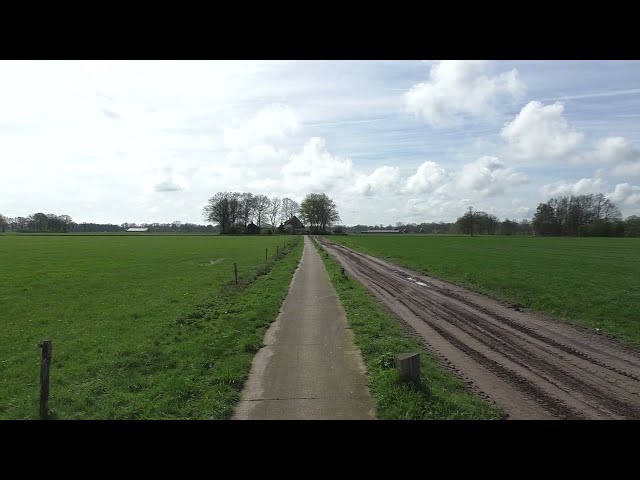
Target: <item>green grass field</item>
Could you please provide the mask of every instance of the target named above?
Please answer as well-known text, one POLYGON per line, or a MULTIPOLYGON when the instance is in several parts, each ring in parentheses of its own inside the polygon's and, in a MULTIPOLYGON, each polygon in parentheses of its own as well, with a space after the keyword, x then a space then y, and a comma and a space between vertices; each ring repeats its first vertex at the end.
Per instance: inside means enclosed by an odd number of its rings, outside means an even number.
POLYGON ((0 419, 38 418, 40 343, 44 338, 53 340, 50 405, 53 419, 229 418, 268 324, 275 319, 302 251, 302 242, 275 262, 276 245, 281 250, 292 237, 146 236, 32 236, 0 235, 0 419), (237 262, 241 286, 236 288, 233 283, 233 262, 237 262), (270 259, 265 263, 265 247, 270 259))
POLYGON ((321 255, 330 278, 346 311, 349 324, 353 330, 356 343, 361 352, 368 371, 369 387, 379 419, 403 420, 452 419, 500 419, 505 415, 498 407, 470 393, 463 383, 441 367, 423 345, 406 333, 401 325, 386 308, 358 282, 343 275, 337 262, 331 256, 321 255), (417 385, 402 382, 394 364, 395 354, 418 351, 421 355, 421 379, 417 385))
POLYGON ((530 308, 548 313, 556 317, 599 328, 640 346, 640 238, 551 238, 547 237, 455 236, 406 235, 399 236, 367 235, 331 236, 335 241, 360 251, 392 261, 422 273, 454 282, 503 301, 518 303, 530 308))

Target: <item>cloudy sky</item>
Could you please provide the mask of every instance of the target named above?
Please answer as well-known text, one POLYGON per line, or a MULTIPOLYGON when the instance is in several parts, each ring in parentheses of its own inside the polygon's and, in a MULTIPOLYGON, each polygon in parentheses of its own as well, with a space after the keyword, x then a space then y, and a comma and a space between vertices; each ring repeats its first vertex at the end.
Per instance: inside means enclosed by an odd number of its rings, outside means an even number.
POLYGON ((555 195, 605 192, 620 208, 624 216, 640 213, 640 61, 530 61, 0 61, 0 213, 10 217, 38 212, 68 214, 77 222, 203 222, 202 207, 216 191, 246 191, 301 200, 307 192, 325 192, 334 199, 344 224, 438 221, 454 221, 469 205, 504 218, 531 218, 537 204, 555 195))

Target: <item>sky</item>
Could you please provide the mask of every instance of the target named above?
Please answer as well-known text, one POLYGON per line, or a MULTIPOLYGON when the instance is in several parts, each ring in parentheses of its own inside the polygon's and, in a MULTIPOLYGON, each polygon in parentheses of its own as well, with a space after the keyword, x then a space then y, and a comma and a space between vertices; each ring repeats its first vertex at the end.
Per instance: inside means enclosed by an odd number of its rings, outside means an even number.
POLYGON ((324 192, 335 201, 343 225, 454 221, 470 206, 506 219, 532 218, 538 204, 554 196, 603 192, 620 208, 623 216, 640 215, 640 61, 458 61, 102 61, 0 61, 0 213, 11 218, 40 212, 70 215, 75 222, 120 223, 187 222, 205 224, 201 209, 217 191, 242 191, 301 200, 310 192, 324 192))

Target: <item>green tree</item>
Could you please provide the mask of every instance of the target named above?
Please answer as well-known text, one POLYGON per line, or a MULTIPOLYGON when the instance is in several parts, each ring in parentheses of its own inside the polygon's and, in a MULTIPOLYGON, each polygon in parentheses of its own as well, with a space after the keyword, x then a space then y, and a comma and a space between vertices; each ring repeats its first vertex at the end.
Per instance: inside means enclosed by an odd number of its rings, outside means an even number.
POLYGON ((334 201, 328 197, 325 193, 311 193, 306 196, 300 206, 300 213, 306 223, 310 225, 312 231, 318 232, 325 232, 327 227, 341 220, 334 201))

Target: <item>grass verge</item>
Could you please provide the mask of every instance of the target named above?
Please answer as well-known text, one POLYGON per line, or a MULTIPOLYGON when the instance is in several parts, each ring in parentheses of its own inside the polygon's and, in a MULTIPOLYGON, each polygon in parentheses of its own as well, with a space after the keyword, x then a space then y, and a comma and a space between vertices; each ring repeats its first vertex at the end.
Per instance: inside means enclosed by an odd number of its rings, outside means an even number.
POLYGON ((354 333, 355 341, 363 356, 369 374, 369 387, 380 419, 410 420, 445 419, 504 419, 504 413, 491 403, 471 393, 459 379, 443 369, 419 341, 410 336, 393 314, 358 282, 342 275, 340 265, 333 257, 325 255, 323 249, 316 244, 333 285, 346 311, 349 323, 354 333), (403 383, 394 365, 395 354, 418 351, 421 355, 421 381, 417 384, 403 383))

